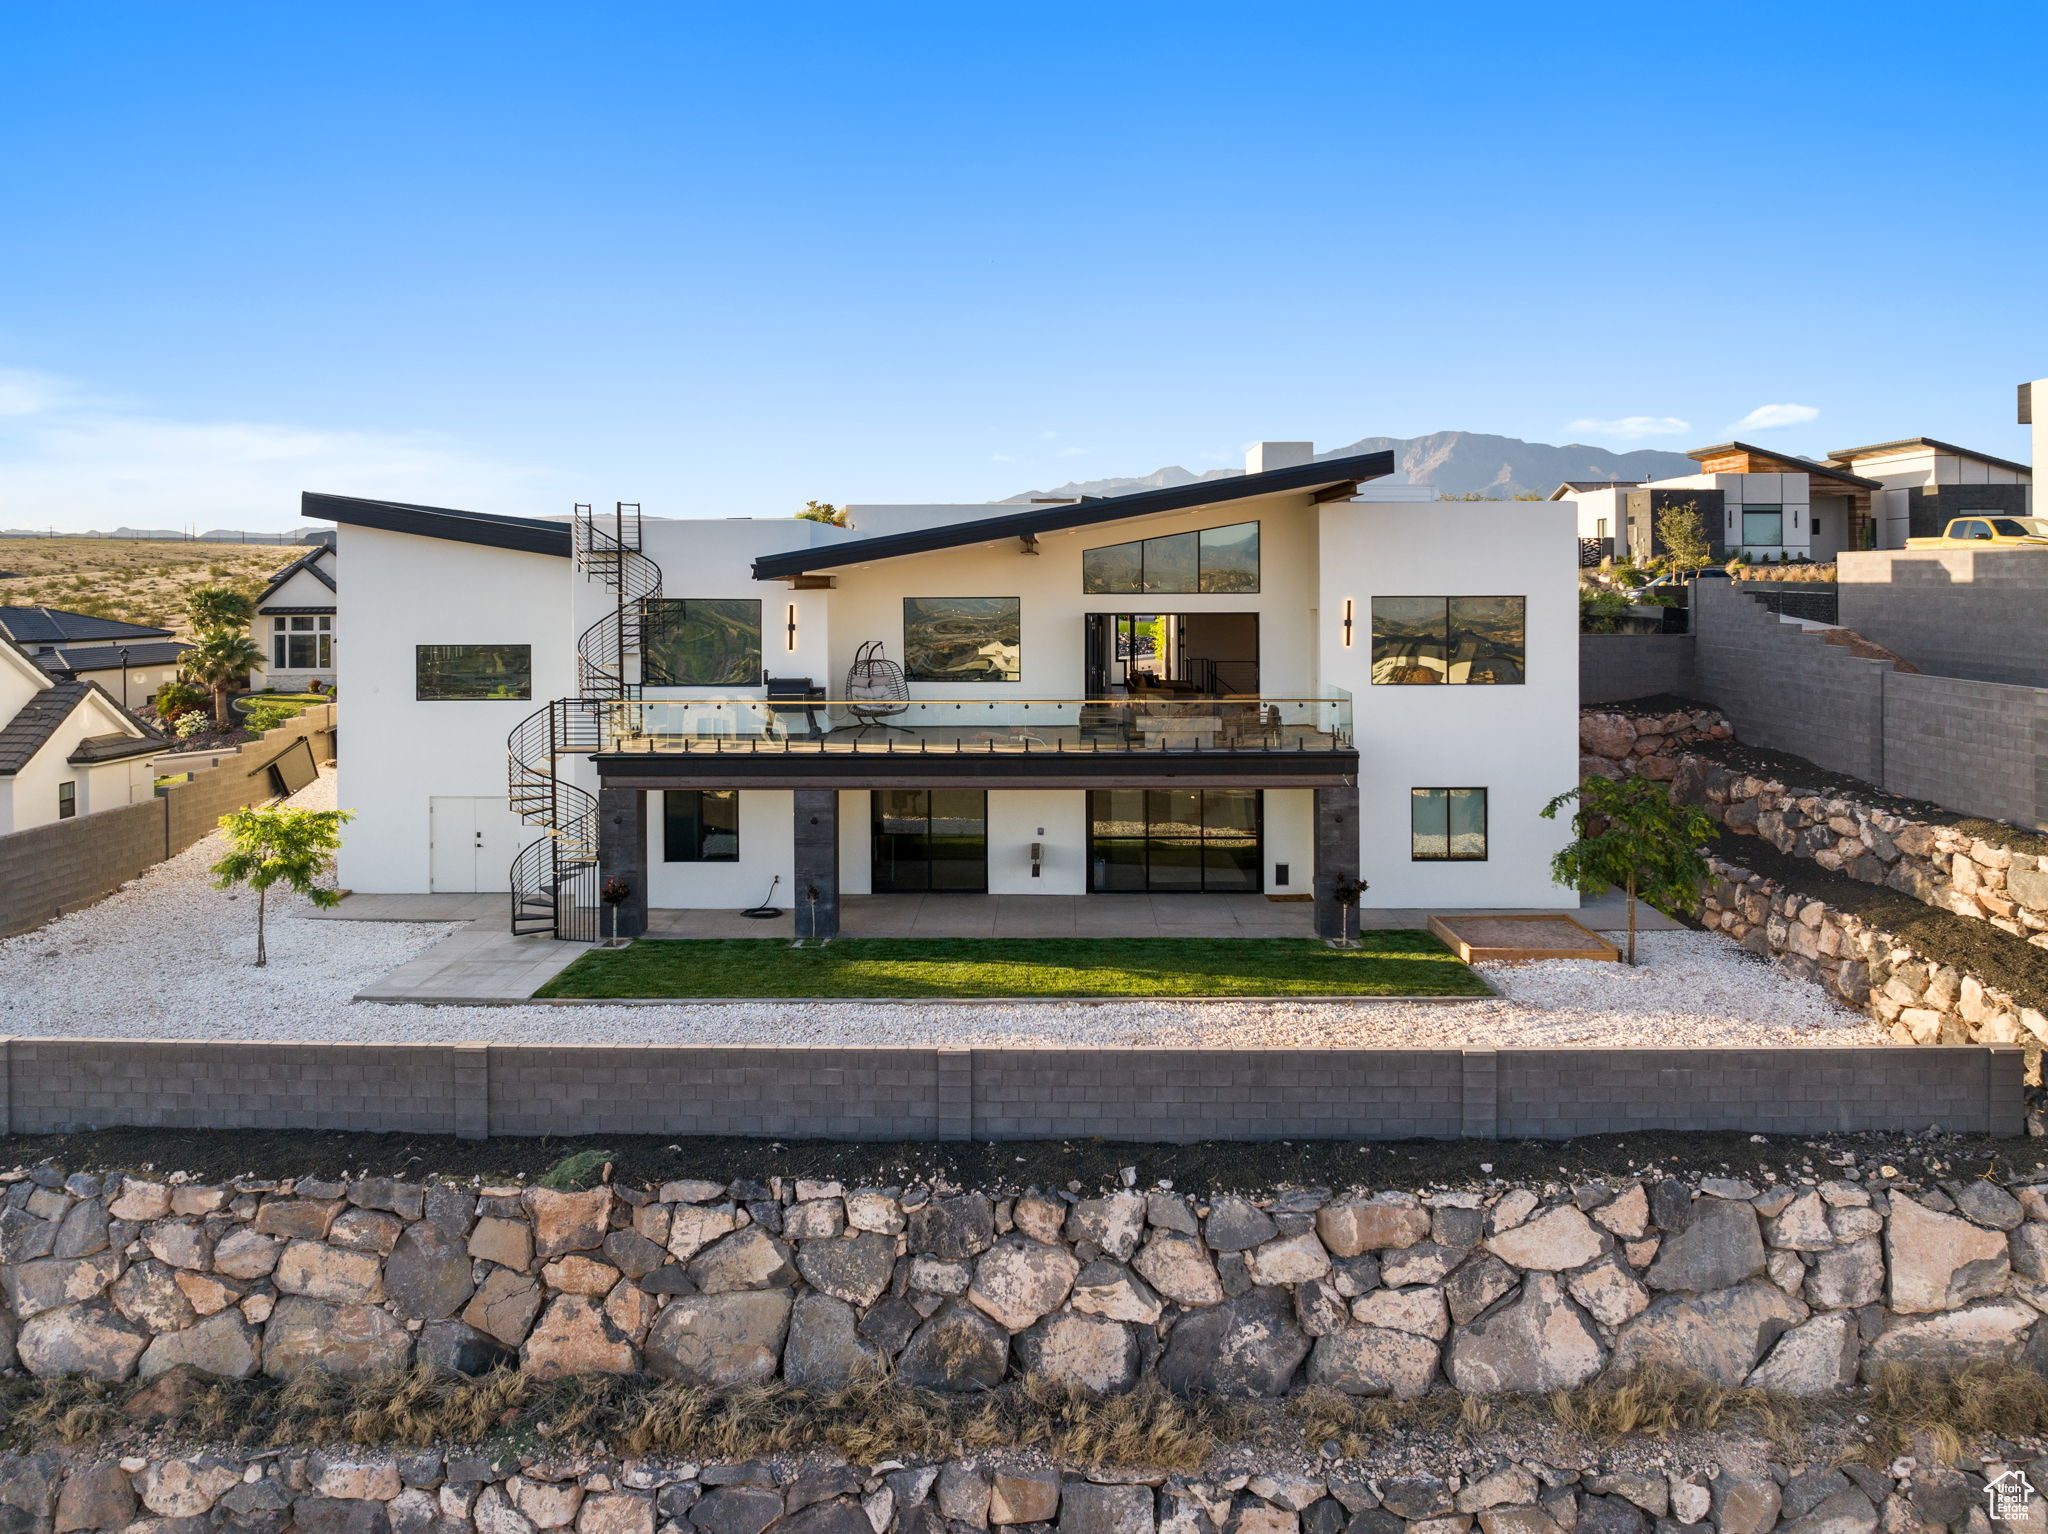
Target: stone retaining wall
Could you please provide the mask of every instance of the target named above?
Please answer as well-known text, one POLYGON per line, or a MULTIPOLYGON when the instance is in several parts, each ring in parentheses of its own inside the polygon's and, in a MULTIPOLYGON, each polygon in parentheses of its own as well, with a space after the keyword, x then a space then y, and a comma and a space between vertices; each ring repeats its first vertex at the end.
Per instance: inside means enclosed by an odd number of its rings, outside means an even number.
POLYGON ((1077 1473, 1006 1457, 854 1466, 839 1462, 710 1464, 537 1453, 305 1451, 266 1455, 150 1452, 123 1459, 81 1451, 0 1456, 0 1524, 38 1534, 133 1529, 137 1534, 228 1529, 267 1534, 535 1534, 965 1534, 1012 1527, 1024 1534, 1472 1534, 1677 1534, 1877 1534, 2041 1534, 2048 1461, 1971 1458, 1966 1467, 1902 1460, 1888 1467, 1766 1459, 1753 1444, 1727 1443, 1706 1463, 1652 1452, 1576 1455, 1549 1444, 1533 1455, 1499 1441, 1455 1464, 1277 1466, 1261 1455, 1239 1454, 1210 1474, 1174 1475, 1141 1469, 1077 1473), (1987 1522, 1991 1483, 2002 1481, 2011 1515, 1987 1522))
POLYGON ((1700 806, 1730 831, 1760 837, 1787 855, 1809 858, 1822 868, 1911 896, 1938 909, 1989 922, 1998 929, 2048 948, 2048 837, 2004 826, 1958 824, 1920 819, 1855 794, 1809 788, 1691 755, 1684 748, 1699 741, 1728 739, 1732 733, 1722 715, 1703 708, 1652 714, 1589 710, 1581 714, 1582 772, 1614 777, 1634 772, 1671 782, 1675 798, 1700 806))
POLYGON ((1708 857, 1716 878, 1702 902, 1701 921, 1711 930, 1723 931, 1747 948, 1823 986, 1846 1003, 1891 1026, 1893 1039, 1902 1044, 1962 1043, 2023 1044, 2036 1049, 2048 1041, 2048 1015, 1960 968, 1930 959, 1897 937, 1851 914, 1719 857, 1708 857))
POLYGON ((0 1201, 0 1368, 119 1381, 188 1367, 221 1376, 371 1375, 416 1364, 466 1374, 506 1365, 544 1376, 641 1373, 722 1390, 771 1382, 826 1388, 878 1369, 931 1391, 973 1394, 1028 1374, 1095 1393, 1124 1393, 1149 1378, 1174 1391, 1274 1398, 1311 1384, 1355 1396, 1550 1392, 1655 1364, 1801 1396, 1839 1391, 1888 1364, 1948 1365, 1979 1358, 2048 1369, 2048 1199, 2041 1186, 1976 1179, 1927 1185, 1849 1156, 1785 1184, 1713 1177, 1584 1183, 1188 1199, 1165 1187, 1092 1196, 1034 1189, 1015 1196, 791 1179, 598 1187, 582 1192, 380 1178, 203 1184, 16 1171, 0 1201))

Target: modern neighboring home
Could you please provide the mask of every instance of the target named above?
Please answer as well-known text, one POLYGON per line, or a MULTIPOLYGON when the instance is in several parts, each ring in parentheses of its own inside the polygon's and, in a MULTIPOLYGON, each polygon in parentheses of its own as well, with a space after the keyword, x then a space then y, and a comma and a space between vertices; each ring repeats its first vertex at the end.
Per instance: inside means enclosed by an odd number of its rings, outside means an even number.
POLYGON ((0 607, 0 633, 31 653, 42 667, 59 678, 96 682, 125 708, 133 709, 149 702, 161 685, 176 678, 181 657, 191 646, 173 638, 170 630, 43 607, 0 607))
POLYGON ((151 759, 166 749, 167 741, 124 709, 95 681, 54 677, 20 643, 0 635, 0 835, 150 799, 155 791, 151 759))
POLYGON ((1314 462, 1310 443, 1260 443, 1241 478, 1032 505, 853 506, 844 527, 794 519, 656 519, 630 506, 555 521, 308 493, 304 513, 336 522, 352 574, 346 663, 352 735, 338 783, 349 825, 339 875, 356 892, 511 891, 520 928, 591 938, 601 883, 620 879, 619 931, 640 931, 647 908, 740 910, 772 898, 811 936, 835 932, 840 895, 1313 896, 1318 931, 1334 935, 1358 879, 1366 907, 1527 908, 1577 904, 1548 870, 1567 830, 1537 812, 1577 780, 1577 614, 1568 507, 1436 502, 1427 487, 1379 487, 1394 466, 1387 452, 1314 462))
POLYGON ((1916 437, 1829 452, 1829 464, 1876 482, 1881 487, 1873 497, 1878 536, 1875 548, 1903 549, 1907 537, 1940 535, 1952 519, 1977 515, 2023 516, 2031 513, 2031 471, 2026 465, 1934 439, 1916 437))
POLYGON ((257 598, 251 637, 266 658, 266 665, 251 678, 252 686, 286 692, 305 692, 315 687, 332 688, 336 677, 334 652, 337 591, 335 550, 331 543, 318 544, 275 573, 257 598))

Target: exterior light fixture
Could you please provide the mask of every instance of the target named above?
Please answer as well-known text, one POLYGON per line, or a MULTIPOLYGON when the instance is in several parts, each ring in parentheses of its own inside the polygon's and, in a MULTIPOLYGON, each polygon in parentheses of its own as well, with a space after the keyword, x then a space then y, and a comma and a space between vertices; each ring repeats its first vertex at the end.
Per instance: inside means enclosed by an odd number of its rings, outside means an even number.
POLYGON ((787 639, 787 649, 793 653, 797 646, 797 609, 794 603, 787 605, 787 621, 786 625, 787 639))
POLYGON ((1343 646, 1347 648, 1352 647, 1353 641, 1354 620, 1353 615, 1353 602, 1350 598, 1345 600, 1344 607, 1344 613, 1342 621, 1343 646))

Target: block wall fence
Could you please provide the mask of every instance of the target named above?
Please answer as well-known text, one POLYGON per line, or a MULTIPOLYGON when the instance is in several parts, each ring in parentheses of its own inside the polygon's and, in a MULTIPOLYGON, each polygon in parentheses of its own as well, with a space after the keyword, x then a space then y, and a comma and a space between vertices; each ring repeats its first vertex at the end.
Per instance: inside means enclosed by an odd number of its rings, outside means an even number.
POLYGON ((51 1133, 109 1127, 292 1129, 443 1134, 466 1138, 617 1133, 857 1140, 991 1140, 1095 1137, 1132 1141, 1569 1137, 1656 1129, 1780 1134, 1929 1129, 2012 1137, 2024 1133, 2023 1055, 2016 1045, 1745 1049, 1312 1050, 807 1048, 195 1042, 19 1038, 0 1040, 0 1134, 51 1133))
POLYGON ((333 756, 336 706, 318 705, 220 758, 213 766, 192 771, 190 781, 171 785, 151 800, 0 836, 0 937, 26 931, 108 894, 157 863, 184 850, 213 830, 221 815, 270 798, 267 768, 304 739, 318 761, 333 756))

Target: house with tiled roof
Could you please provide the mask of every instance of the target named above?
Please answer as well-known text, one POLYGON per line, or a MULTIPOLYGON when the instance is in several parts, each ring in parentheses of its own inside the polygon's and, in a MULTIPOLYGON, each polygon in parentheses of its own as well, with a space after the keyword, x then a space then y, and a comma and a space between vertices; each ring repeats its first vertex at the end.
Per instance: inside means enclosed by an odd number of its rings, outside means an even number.
POLYGON ((337 599, 336 558, 333 545, 322 542, 275 573, 257 598, 251 636, 267 663, 252 680, 254 686, 292 693, 333 687, 335 681, 334 632, 337 599))
POLYGON ((125 709, 96 681, 54 674, 16 640, 0 634, 0 835, 144 801, 154 794, 153 760, 169 743, 125 709))

